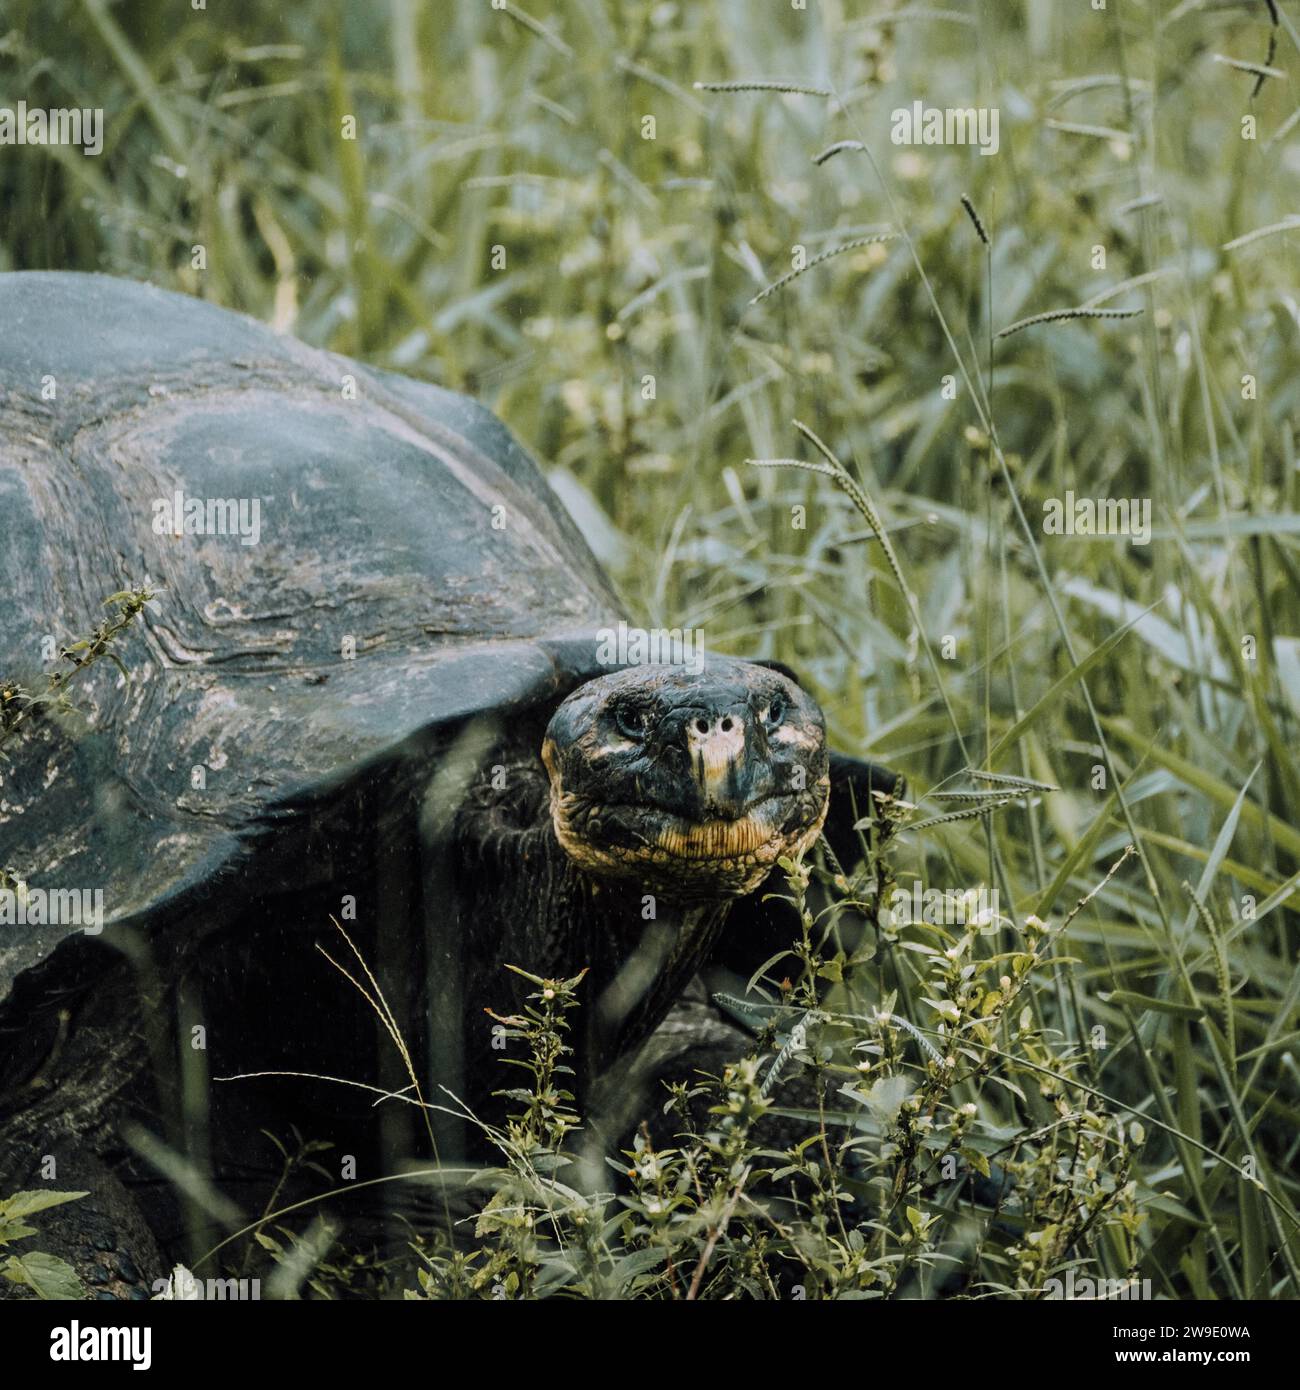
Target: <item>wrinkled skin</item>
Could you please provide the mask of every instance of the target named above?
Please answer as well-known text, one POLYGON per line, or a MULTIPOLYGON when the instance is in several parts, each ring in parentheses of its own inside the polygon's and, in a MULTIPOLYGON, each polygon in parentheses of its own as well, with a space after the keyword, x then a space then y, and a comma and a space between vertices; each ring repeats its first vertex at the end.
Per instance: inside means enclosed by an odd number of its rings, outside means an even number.
POLYGON ((541 754, 550 778, 550 812, 558 841, 577 866, 596 877, 635 882, 673 902, 709 901, 739 896, 758 888, 780 856, 798 856, 817 838, 828 809, 829 769, 823 718, 814 700, 780 672, 739 661, 715 659, 699 675, 679 667, 629 669, 584 684, 559 706, 548 728, 541 754))
MULTIPOLYGON (((574 1088, 590 1121, 594 1082, 621 1076, 702 969, 721 971, 734 992, 761 963, 790 944, 799 927, 787 903, 765 900, 777 859, 802 855, 822 836, 847 868, 858 858, 857 821, 869 818, 887 834, 877 798, 902 790, 897 774, 827 751, 822 713, 788 669, 713 656, 700 673, 674 666, 640 666, 579 683, 535 733, 519 726, 486 761, 501 775, 483 774, 469 787, 456 830, 458 870, 448 892, 464 906, 459 923, 442 933, 441 970, 462 975, 469 1042, 464 1051, 466 1087, 483 1102, 501 1083, 497 1057, 474 1042, 475 1019, 503 1007, 504 961, 556 979, 586 971, 577 1025, 574 1088), (467 959, 461 949, 471 935, 477 947, 467 959)), ((602 1125, 611 1142, 661 1093, 653 1077, 639 1095, 620 1083, 599 1087, 620 1113, 602 1125)), ((673 1050, 692 1056, 698 1026, 674 1029, 673 1050)), ((738 1056, 744 1040, 732 1031, 738 1056)))

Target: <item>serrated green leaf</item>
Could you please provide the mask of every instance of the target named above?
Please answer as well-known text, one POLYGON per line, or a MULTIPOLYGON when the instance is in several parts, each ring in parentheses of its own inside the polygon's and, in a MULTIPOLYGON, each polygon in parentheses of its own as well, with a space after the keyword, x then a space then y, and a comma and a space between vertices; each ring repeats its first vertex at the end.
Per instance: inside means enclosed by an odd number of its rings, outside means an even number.
POLYGON ((0 1268, 0 1274, 17 1284, 29 1287, 43 1300, 81 1300, 84 1296, 84 1287, 72 1266, 61 1258, 38 1251, 9 1257, 0 1268))
POLYGON ((87 1197, 88 1191, 58 1191, 22 1190, 0 1201, 0 1218, 14 1218, 31 1216, 35 1213, 87 1197))

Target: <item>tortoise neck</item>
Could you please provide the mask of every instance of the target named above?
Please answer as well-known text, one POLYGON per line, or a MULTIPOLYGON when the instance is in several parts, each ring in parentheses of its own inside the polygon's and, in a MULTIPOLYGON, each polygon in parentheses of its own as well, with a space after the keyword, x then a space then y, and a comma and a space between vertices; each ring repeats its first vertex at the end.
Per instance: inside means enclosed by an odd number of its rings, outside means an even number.
POLYGON ((579 907, 586 930, 587 961, 592 966, 592 989, 586 1005, 592 1014, 586 1034, 601 1065, 632 1052, 652 1033, 709 956, 724 925, 730 902, 685 905, 666 903, 634 890, 606 887, 577 870, 577 894, 564 905, 573 920, 579 907))
POLYGON ((641 887, 598 880, 574 864, 558 842, 549 815, 549 786, 539 761, 506 768, 505 786, 499 793, 482 784, 471 790, 459 831, 462 890, 468 900, 465 943, 473 981, 471 1008, 509 1006, 516 979, 503 968, 507 963, 548 978, 571 978, 586 968, 578 1046, 587 1054, 578 1059, 583 1072, 602 1067, 638 1046, 652 1032, 709 955, 725 923, 730 901, 678 905, 644 893, 641 887))

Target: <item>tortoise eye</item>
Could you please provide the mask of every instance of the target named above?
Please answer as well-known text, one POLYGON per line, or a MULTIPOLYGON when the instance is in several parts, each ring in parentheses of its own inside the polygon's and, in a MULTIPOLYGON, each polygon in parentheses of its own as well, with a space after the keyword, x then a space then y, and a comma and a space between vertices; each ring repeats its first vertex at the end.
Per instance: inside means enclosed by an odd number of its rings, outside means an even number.
POLYGON ((639 740, 644 736, 648 722, 648 713, 642 706, 628 702, 615 705, 614 720, 619 732, 630 739, 639 740))
POLYGON ((764 714, 764 723, 770 728, 777 728, 782 722, 786 712, 786 703, 783 696, 776 694, 771 699, 764 714))

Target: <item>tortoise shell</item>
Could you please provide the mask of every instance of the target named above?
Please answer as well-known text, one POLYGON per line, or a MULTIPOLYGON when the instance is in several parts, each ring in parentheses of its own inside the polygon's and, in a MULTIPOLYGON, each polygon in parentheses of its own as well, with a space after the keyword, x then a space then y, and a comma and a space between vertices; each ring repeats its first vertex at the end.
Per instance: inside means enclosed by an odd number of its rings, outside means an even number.
MULTIPOLYGON (((443 749, 451 730, 485 710, 500 715, 556 697, 598 670, 594 633, 615 619, 618 603, 594 556, 533 462, 489 410, 460 395, 305 346, 250 319, 176 293, 99 275, 21 272, 0 278, 0 591, 5 597, 0 677, 39 690, 65 644, 95 628, 111 592, 146 583, 158 594, 116 649, 126 673, 101 660, 72 685, 77 718, 35 720, 6 745, 0 765, 0 865, 16 865, 33 889, 100 890, 107 929, 148 921, 168 905, 179 921, 192 894, 254 872, 261 845, 312 804, 404 748, 443 749)), ((29 922, 0 928, 0 997, 82 924, 29 922)))

